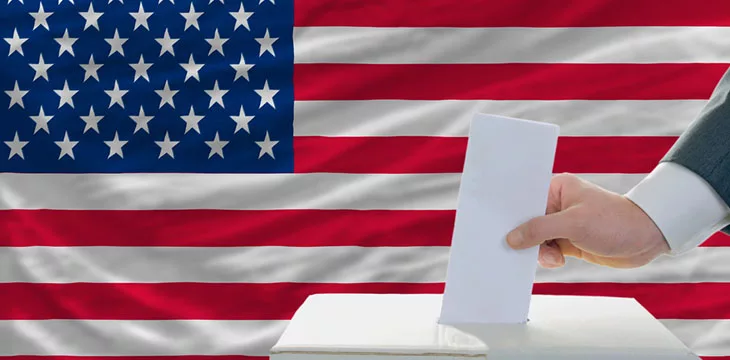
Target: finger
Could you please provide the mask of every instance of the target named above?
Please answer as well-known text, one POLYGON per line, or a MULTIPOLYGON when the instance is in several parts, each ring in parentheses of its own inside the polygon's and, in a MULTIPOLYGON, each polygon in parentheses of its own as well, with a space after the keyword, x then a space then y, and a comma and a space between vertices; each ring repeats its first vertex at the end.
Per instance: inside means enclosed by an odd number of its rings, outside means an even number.
POLYGON ((579 248, 574 245, 570 240, 564 238, 560 238, 555 240, 555 244, 559 247, 561 252, 564 256, 568 256, 580 259, 582 259, 586 253, 579 248))
POLYGON ((601 256, 582 250, 576 246, 568 239, 557 239, 555 240, 544 243, 545 245, 555 243, 560 249, 560 251, 564 257, 568 256, 580 259, 586 262, 613 268, 633 268, 642 266, 651 259, 643 259, 640 257, 636 257, 626 258, 601 256))
POLYGON ((535 246, 549 240, 561 238, 572 238, 577 232, 580 221, 574 211, 568 209, 563 211, 534 218, 522 224, 507 234, 507 241, 510 247, 517 249, 523 249, 535 246))
POLYGON ((567 189, 574 189, 578 187, 581 181, 582 180, 573 174, 565 173, 557 174, 552 177, 549 187, 547 202, 546 214, 549 214, 560 211, 563 207, 563 192, 567 189))
POLYGON ((538 261, 541 266, 545 268, 555 268, 563 266, 565 264, 565 260, 561 251, 559 247, 552 241, 549 241, 544 243, 540 244, 539 252, 538 261))
POLYGON ((646 262, 641 259, 633 258, 627 258, 609 257, 599 256, 588 253, 583 253, 583 260, 588 262, 607 267, 615 268, 620 269, 627 269, 639 267, 645 265, 648 260, 646 262))
POLYGON ((543 244, 550 244, 555 243, 560 249, 560 251, 564 257, 569 256, 591 263, 603 266, 615 268, 632 268, 640 266, 644 264, 641 259, 633 258, 615 258, 596 255, 582 250, 574 245, 574 244, 567 239, 557 239, 543 244))

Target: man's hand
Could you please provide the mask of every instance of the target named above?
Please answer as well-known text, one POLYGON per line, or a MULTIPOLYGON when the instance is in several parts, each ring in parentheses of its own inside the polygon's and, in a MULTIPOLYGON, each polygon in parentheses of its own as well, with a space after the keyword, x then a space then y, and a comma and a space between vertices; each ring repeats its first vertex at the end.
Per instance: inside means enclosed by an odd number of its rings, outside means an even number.
POLYGON ((507 242, 512 248, 521 249, 539 245, 539 261, 542 267, 552 268, 564 265, 566 256, 576 257, 595 264, 618 268, 629 268, 642 266, 650 262, 658 256, 669 251, 669 247, 662 234, 650 218, 637 206, 624 196, 610 192, 570 174, 561 174, 553 177, 550 185, 546 215, 535 218, 521 225, 507 235, 507 242))

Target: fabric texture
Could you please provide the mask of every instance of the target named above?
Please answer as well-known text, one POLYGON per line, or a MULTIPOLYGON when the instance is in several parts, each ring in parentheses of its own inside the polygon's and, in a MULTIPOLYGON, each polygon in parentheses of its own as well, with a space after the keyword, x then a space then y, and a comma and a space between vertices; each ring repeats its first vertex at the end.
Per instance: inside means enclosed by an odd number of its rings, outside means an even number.
MULTIPOLYGON (((716 86, 710 99, 697 118, 686 131, 679 138, 662 160, 662 162, 675 162, 693 171, 709 183, 726 204, 730 204, 730 69, 728 69, 716 86)), ((730 234, 730 226, 723 228, 723 232, 730 234)))

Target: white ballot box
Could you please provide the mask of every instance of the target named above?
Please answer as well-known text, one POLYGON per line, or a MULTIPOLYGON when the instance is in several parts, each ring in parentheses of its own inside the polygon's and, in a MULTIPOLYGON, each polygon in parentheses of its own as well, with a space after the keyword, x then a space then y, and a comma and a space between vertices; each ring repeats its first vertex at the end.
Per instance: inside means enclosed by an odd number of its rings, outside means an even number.
POLYGON ((270 351, 271 360, 469 360, 473 359, 498 360, 682 360, 699 359, 634 299, 601 297, 533 295, 527 322, 522 324, 471 324, 445 325, 439 323, 442 296, 437 294, 318 294, 308 297, 295 314, 280 338, 270 351))

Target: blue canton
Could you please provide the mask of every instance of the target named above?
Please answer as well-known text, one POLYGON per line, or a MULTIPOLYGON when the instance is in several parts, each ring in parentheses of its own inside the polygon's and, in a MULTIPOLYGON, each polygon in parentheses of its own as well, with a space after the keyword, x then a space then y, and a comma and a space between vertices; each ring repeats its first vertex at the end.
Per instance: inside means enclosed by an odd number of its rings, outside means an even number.
POLYGON ((293 171, 293 1, 272 0, 0 0, 0 151, 0 172, 55 173, 182 172, 195 173, 264 173, 293 171))

